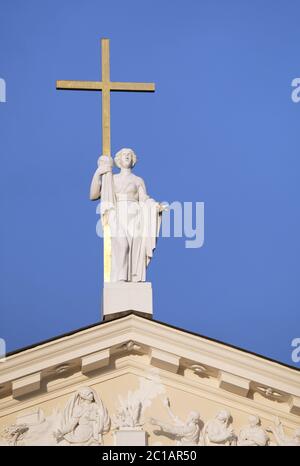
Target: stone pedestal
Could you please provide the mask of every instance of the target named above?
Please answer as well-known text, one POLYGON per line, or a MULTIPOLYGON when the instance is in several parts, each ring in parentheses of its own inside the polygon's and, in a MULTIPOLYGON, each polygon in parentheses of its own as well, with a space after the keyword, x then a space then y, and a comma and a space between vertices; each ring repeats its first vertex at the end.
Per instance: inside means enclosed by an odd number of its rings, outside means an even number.
POLYGON ((114 438, 115 446, 146 446, 147 444, 147 436, 145 431, 139 430, 129 430, 125 429, 123 430, 118 430, 114 432, 114 438))
POLYGON ((152 302, 152 287, 151 282, 141 282, 137 283, 131 282, 119 282, 115 283, 105 283, 103 291, 103 303, 102 307, 104 320, 109 320, 115 318, 124 313, 133 311, 138 312, 147 317, 152 318, 153 307, 152 302))

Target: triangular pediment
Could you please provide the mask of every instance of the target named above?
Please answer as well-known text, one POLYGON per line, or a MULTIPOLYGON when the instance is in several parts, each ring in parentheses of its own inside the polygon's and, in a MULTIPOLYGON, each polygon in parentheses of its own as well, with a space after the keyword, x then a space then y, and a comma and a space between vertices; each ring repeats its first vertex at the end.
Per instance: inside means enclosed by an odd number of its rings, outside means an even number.
MULTIPOLYGON (((274 422, 274 416, 279 417, 290 432, 300 424, 300 372, 295 369, 213 340, 136 315, 131 314, 120 318, 84 329, 11 355, 0 366, 0 426, 15 422, 16 417, 38 407, 49 416, 54 408, 62 410, 68 399, 81 386, 89 386, 97 391, 111 415, 117 410, 118 398, 124 400, 128 395, 143 398, 143 422, 154 416, 167 417, 163 399, 168 398, 180 418, 186 417, 191 410, 198 410, 204 423, 220 409, 230 410, 235 428, 239 430, 250 414, 259 416, 265 425, 274 422)), ((158 439, 152 427, 148 424, 149 443, 162 442, 162 436, 158 439)), ((105 437, 108 445, 113 441, 110 432, 105 437)), ((166 437, 163 441, 172 444, 172 438, 166 437)))

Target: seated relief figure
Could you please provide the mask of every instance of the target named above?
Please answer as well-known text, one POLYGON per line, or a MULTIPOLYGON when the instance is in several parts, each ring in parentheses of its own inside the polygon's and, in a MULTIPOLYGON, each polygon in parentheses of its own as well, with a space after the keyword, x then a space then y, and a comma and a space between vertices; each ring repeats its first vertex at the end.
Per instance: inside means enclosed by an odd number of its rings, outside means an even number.
POLYGON ((61 425, 54 433, 56 440, 59 445, 74 445, 89 446, 102 444, 102 434, 106 433, 110 428, 110 419, 107 411, 102 402, 98 396, 96 391, 89 387, 81 387, 70 399, 62 412, 61 425))
POLYGON ((215 418, 211 420, 206 423, 203 429, 202 436, 202 445, 213 445, 217 446, 226 445, 236 445, 236 436, 233 429, 229 424, 231 416, 230 412, 224 409, 218 412, 215 418))
POLYGON ((110 157, 103 155, 98 159, 98 167, 92 179, 90 190, 90 200, 101 199, 101 209, 102 225, 109 225, 111 242, 111 282, 142 282, 146 280, 146 269, 153 255, 161 222, 161 213, 166 208, 149 197, 143 179, 132 173, 132 169, 138 160, 132 149, 122 148, 114 158, 115 164, 121 171, 117 174, 112 173, 113 162, 110 157))
POLYGON ((280 419, 276 417, 275 420, 275 426, 273 427, 268 427, 268 431, 272 432, 275 438, 276 444, 279 446, 300 446, 300 428, 295 429, 294 433, 291 437, 286 435, 283 429, 282 423, 281 423, 280 419))
POLYGON ((199 441, 200 431, 200 415, 198 411, 191 411, 187 417, 185 421, 180 420, 176 415, 174 415, 170 407, 170 402, 167 397, 164 402, 164 403, 173 422, 173 424, 166 423, 154 418, 150 418, 149 421, 151 424, 159 426, 162 430, 155 433, 164 433, 173 435, 177 440, 177 445, 187 446, 188 445, 198 445, 199 441))
POLYGON ((237 446, 264 446, 268 445, 269 438, 265 431, 261 426, 261 422, 259 417, 251 414, 248 418, 249 424, 241 429, 238 438, 237 446))

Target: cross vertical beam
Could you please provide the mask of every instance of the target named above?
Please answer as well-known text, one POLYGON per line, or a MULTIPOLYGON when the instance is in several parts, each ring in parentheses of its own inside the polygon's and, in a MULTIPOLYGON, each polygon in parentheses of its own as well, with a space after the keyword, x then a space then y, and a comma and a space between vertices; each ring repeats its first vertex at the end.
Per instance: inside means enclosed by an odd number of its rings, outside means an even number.
POLYGON ((102 57, 102 119, 102 154, 105 155, 111 156, 111 142, 110 119, 110 56, 109 39, 101 39, 102 57))
POLYGON ((69 90, 102 91, 102 154, 105 155, 111 156, 111 140, 110 107, 110 92, 118 91, 139 92, 155 92, 155 83, 117 82, 110 81, 110 54, 109 39, 102 38, 101 41, 101 47, 102 81, 92 81, 58 80, 56 83, 56 89, 69 90))

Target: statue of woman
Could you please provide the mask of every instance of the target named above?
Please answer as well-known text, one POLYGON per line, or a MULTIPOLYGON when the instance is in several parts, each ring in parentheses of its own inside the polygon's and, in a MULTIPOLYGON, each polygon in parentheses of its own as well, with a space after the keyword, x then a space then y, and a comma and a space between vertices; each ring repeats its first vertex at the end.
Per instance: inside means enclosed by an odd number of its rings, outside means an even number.
POLYGON ((89 387, 81 387, 72 397, 68 402, 63 411, 60 428, 53 434, 58 444, 63 445, 84 445, 86 446, 102 444, 102 434, 108 432, 110 425, 110 419, 107 411, 102 402, 99 398, 96 391, 89 387))
POLYGON ((111 282, 141 282, 146 280, 146 268, 152 258, 160 228, 161 216, 164 206, 156 202, 148 196, 143 179, 132 173, 132 169, 138 160, 132 149, 123 148, 116 155, 114 160, 116 165, 121 171, 117 174, 112 174, 112 167, 113 163, 110 157, 102 155, 98 161, 98 167, 92 179, 90 190, 90 200, 101 199, 101 210, 102 222, 109 225, 111 242, 111 282))
POLYGON ((224 409, 218 412, 214 419, 211 420, 206 423, 203 429, 202 436, 202 443, 205 445, 219 446, 224 445, 236 445, 236 436, 230 424, 231 415, 229 411, 224 409))

